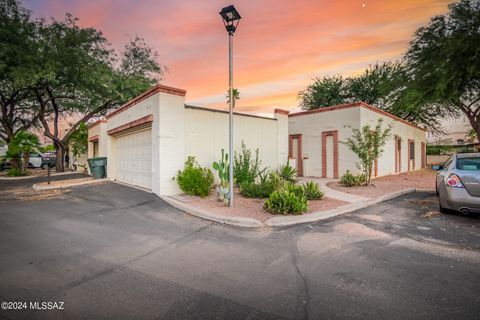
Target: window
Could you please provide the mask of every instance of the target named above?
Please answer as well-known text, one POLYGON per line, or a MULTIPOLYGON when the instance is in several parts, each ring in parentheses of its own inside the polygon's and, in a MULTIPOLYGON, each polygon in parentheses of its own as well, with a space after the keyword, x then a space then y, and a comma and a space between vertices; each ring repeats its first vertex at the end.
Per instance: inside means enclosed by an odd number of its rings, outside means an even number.
POLYGON ((472 171, 480 171, 480 157, 466 157, 464 158, 457 158, 457 169, 459 170, 472 171))
POLYGON ((458 145, 464 145, 465 143, 466 142, 462 139, 458 139, 457 142, 458 145))
POLYGON ((414 160, 415 158, 415 143, 411 141, 410 144, 410 157, 409 155, 410 160, 414 160))

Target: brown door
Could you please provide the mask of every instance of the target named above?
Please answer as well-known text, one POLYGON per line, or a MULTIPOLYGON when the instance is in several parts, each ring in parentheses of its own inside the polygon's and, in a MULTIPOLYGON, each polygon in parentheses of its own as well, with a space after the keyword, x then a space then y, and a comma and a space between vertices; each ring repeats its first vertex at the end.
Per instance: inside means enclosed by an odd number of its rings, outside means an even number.
POLYGON ((322 177, 327 178, 338 178, 338 131, 327 131, 322 133, 322 177))
POLYGON ((303 176, 303 170, 302 149, 302 135, 300 134, 294 134, 289 136, 289 159, 294 159, 296 163, 297 175, 299 177, 303 176))
POLYGON ((409 138, 408 143, 408 171, 413 170, 415 170, 415 144, 414 140, 410 140, 409 138))
POLYGON ((402 156, 401 147, 401 138, 397 137, 396 136, 395 143, 395 172, 397 173, 401 172, 402 168, 401 167, 401 154, 402 156))

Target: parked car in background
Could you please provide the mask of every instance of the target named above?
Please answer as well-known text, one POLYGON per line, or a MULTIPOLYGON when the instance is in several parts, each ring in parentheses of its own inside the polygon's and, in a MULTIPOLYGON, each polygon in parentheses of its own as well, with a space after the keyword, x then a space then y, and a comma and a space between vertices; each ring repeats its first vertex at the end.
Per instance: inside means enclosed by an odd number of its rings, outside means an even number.
POLYGON ((480 213, 480 153, 466 153, 462 154, 453 154, 442 166, 433 166, 432 168, 438 171, 436 179, 436 190, 439 200, 440 211, 444 212, 448 210, 453 210, 461 212, 465 214, 472 213, 480 213))
MULTIPOLYGON (((49 153, 44 154, 36 152, 32 153, 30 153, 30 157, 28 167, 31 168, 40 168, 45 169, 47 168, 49 163, 53 163, 52 167, 53 165, 54 167, 56 157, 54 152, 53 155, 49 153)), ((11 163, 6 160, 1 163, 0 164, 0 171, 3 171, 11 168, 11 163)))

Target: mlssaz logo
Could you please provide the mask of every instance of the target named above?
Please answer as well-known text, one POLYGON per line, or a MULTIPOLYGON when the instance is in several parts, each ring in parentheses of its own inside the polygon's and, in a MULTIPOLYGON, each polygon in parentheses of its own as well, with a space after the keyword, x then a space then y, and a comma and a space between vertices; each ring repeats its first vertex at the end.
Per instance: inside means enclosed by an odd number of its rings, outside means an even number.
POLYGON ((43 302, 37 301, 35 302, 30 302, 30 309, 39 310, 64 310, 64 302, 43 302))

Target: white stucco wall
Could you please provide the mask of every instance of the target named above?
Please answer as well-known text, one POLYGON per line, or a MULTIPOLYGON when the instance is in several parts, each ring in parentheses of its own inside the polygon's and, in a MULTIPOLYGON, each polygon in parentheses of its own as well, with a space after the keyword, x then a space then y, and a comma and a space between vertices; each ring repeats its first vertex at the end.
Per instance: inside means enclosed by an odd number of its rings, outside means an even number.
POLYGON ((108 163, 107 168, 107 177, 113 180, 117 178, 116 174, 115 135, 107 135, 108 131, 142 118, 149 115, 153 115, 154 120, 152 123, 152 177, 152 191, 159 189, 158 180, 159 182, 159 170, 154 164, 159 162, 159 153, 153 151, 158 144, 159 118, 159 94, 155 94, 139 102, 129 108, 117 113, 112 116, 107 118, 106 129, 106 134, 103 136, 106 141, 107 149, 107 158, 108 163))
MULTIPOLYGON (((259 149, 259 155, 262 161, 261 166, 268 167, 272 170, 276 169, 280 163, 286 163, 287 159, 288 143, 286 115, 279 115, 281 121, 271 118, 264 118, 235 114, 234 117, 234 150, 238 153, 241 149, 241 144, 242 140, 248 148, 252 150, 259 149)), ((211 168, 214 161, 220 160, 222 147, 228 154, 229 140, 228 113, 194 108, 185 107, 185 157, 194 155, 199 163, 203 166, 207 166, 211 168)))
MULTIPOLYGON (((92 137, 97 136, 99 137, 98 142, 98 157, 106 157, 107 155, 107 124, 104 122, 100 121, 88 129, 88 136, 89 140, 92 137)), ((88 152, 87 154, 88 158, 92 158, 94 156, 93 152, 93 143, 92 141, 88 141, 88 152)))
POLYGON ((309 176, 322 177, 322 132, 338 130, 338 173, 340 178, 348 169, 354 174, 361 173, 357 166, 358 158, 348 147, 341 143, 351 136, 353 127, 359 129, 368 123, 374 128, 379 118, 384 118, 384 127, 392 123, 392 130, 391 135, 384 147, 384 152, 378 161, 378 176, 381 176, 395 173, 395 143, 394 136, 398 136, 402 138, 402 150, 401 171, 405 173, 408 169, 408 139, 415 140, 415 170, 420 169, 422 160, 421 153, 421 142, 426 142, 426 132, 422 130, 365 108, 359 106, 343 109, 339 109, 322 112, 298 115, 289 117, 289 134, 302 134, 302 158, 309 158, 304 161, 304 176, 309 176))
MULTIPOLYGON (((169 93, 168 87, 165 92, 157 92, 146 98, 138 100, 129 107, 108 116, 106 123, 92 127, 89 131, 89 137, 98 135, 102 150, 108 158, 107 175, 112 180, 116 180, 115 156, 115 137, 119 134, 124 134, 128 131, 109 135, 108 131, 131 123, 146 116, 152 115, 154 120, 151 124, 152 144, 152 192, 161 195, 168 195, 177 194, 181 192, 173 179, 184 166, 185 159, 191 155, 195 156, 201 165, 211 168, 214 161, 219 160, 222 148, 228 151, 228 114, 214 110, 185 106, 184 101, 185 97, 181 94, 169 93)), ((278 165, 286 163, 288 151, 288 116, 284 113, 275 115, 276 118, 263 118, 237 114, 234 119, 235 150, 240 150, 242 139, 250 150, 259 148, 262 166, 267 166, 271 169, 276 169, 278 165)), ((93 154, 93 144, 89 144, 89 154, 93 154)), ((133 132, 135 127, 128 129, 133 132)))
POLYGON ((426 142, 426 131, 396 120, 365 108, 357 108, 361 110, 361 127, 369 124, 372 128, 376 125, 379 118, 383 118, 383 128, 385 128, 389 125, 391 125, 391 134, 384 147, 383 146, 384 152, 378 160, 378 176, 382 176, 395 173, 395 142, 394 137, 397 136, 401 138, 401 172, 408 172, 408 140, 414 140, 415 144, 415 169, 411 166, 410 170, 417 170, 421 168, 422 163, 421 142, 426 142))
POLYGON ((359 172, 355 164, 357 160, 356 155, 340 142, 344 140, 351 135, 352 128, 359 128, 360 122, 360 112, 359 108, 344 109, 289 117, 289 122, 288 129, 290 135, 295 134, 302 134, 302 158, 309 158, 304 161, 304 176, 309 176, 322 177, 322 132, 337 130, 339 143, 338 148, 338 156, 339 174, 340 176, 348 170, 355 174, 359 172))

